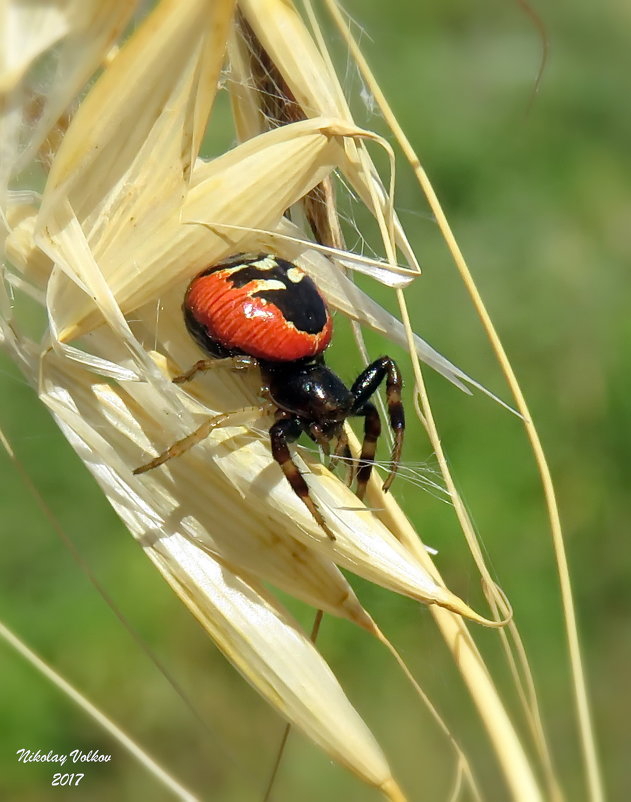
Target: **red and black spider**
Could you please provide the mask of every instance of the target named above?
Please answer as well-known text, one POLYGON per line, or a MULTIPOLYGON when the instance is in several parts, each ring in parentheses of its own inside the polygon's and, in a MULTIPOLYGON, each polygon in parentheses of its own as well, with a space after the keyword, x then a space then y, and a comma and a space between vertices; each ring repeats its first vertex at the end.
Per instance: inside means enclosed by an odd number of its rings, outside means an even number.
MULTIPOLYGON (((326 303, 312 280, 299 267, 274 255, 258 254, 238 254, 207 268, 192 280, 185 295, 183 309, 187 330, 211 359, 200 360, 186 373, 174 379, 177 384, 187 381, 199 372, 217 366, 217 360, 230 360, 236 367, 259 366, 263 383, 261 394, 275 406, 275 421, 269 430, 272 454, 293 489, 328 535, 334 537, 309 494, 308 486, 292 459, 288 446, 304 432, 329 455, 329 441, 336 440, 334 456, 350 456, 343 423, 350 417, 364 417, 364 438, 357 471, 357 497, 362 498, 372 471, 377 441, 381 432, 380 415, 370 399, 385 378, 389 418, 394 437, 391 470, 382 487, 386 492, 393 481, 400 459, 404 429, 404 414, 401 399, 402 379, 396 363, 388 356, 382 356, 363 370, 349 389, 325 364, 323 354, 332 339, 332 321, 326 303)), ((138 474, 154 468, 202 439, 230 415, 215 418, 150 462, 133 471, 138 474)))

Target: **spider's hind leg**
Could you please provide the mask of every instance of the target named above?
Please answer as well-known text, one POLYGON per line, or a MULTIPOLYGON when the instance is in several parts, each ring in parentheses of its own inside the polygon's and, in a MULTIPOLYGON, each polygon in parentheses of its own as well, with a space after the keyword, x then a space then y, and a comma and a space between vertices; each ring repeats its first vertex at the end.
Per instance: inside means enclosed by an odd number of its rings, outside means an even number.
POLYGON ((133 470, 134 475, 142 474, 159 466, 171 459, 181 455, 206 438, 215 428, 232 425, 241 425, 265 410, 261 407, 244 407, 244 408, 227 413, 217 415, 208 419, 192 433, 174 443, 171 447, 149 462, 133 470))

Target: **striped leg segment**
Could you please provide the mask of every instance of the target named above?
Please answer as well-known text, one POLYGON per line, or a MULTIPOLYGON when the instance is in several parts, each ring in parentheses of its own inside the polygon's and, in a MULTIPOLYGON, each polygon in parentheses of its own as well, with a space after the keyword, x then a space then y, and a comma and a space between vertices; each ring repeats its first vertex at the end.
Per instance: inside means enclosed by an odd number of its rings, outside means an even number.
POLYGON ((368 481, 371 475, 376 451, 377 442, 381 432, 381 422, 379 414, 375 406, 370 402, 366 402, 363 407, 358 413, 364 417, 364 437, 357 472, 357 485, 356 494, 358 498, 363 499, 368 481))
POLYGON ((335 536, 329 528, 310 495, 308 486, 304 478, 293 461, 287 444, 297 439, 302 430, 299 420, 288 413, 278 413, 288 417, 282 417, 273 424, 269 431, 273 456, 280 466, 287 480, 296 494, 309 510, 313 517, 331 540, 336 540, 335 536))
POLYGON ((391 470, 383 485, 384 493, 390 488, 398 467, 401 455, 405 425, 403 406, 401 401, 402 377, 397 365, 389 356, 383 356, 369 365, 354 382, 351 388, 355 401, 351 414, 366 417, 365 434, 358 474, 358 496, 362 497, 371 472, 376 446, 376 442, 381 430, 378 413, 368 399, 372 396, 384 379, 386 380, 386 398, 390 423, 394 436, 394 442, 391 458, 391 470), (361 463, 369 460, 367 466, 361 463))

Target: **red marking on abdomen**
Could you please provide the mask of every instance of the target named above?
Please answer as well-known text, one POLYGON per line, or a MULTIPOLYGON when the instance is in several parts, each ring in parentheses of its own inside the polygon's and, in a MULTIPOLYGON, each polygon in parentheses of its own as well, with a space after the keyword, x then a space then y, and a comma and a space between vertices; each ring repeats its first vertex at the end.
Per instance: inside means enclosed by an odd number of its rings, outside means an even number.
POLYGON ((185 303, 199 323, 205 327, 210 337, 228 348, 237 349, 257 358, 272 361, 291 361, 317 355, 326 349, 332 337, 332 321, 327 312, 327 321, 322 331, 316 334, 308 334, 297 329, 285 319, 282 313, 274 304, 248 294, 248 285, 238 289, 223 277, 219 272, 201 276, 193 280, 186 295, 185 303))

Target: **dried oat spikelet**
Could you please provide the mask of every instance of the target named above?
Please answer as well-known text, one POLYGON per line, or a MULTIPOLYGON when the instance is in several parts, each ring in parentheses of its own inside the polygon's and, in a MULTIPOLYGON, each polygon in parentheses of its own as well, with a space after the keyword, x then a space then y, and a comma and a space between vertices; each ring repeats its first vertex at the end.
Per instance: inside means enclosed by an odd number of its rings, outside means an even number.
MULTIPOLYGON (((208 416, 258 403, 256 379, 219 370, 183 392, 169 381, 200 356, 183 328, 179 306, 189 276, 228 254, 271 246, 316 274, 332 303, 359 321, 404 340, 402 326, 365 297, 316 250, 295 241, 303 238, 282 215, 338 169, 376 217, 391 256, 397 244, 414 272, 418 267, 383 185, 361 142, 375 136, 356 127, 341 96, 328 81, 310 83, 314 98, 302 97, 298 83, 291 90, 314 110, 307 118, 268 132, 245 131, 246 107, 236 113, 243 143, 208 163, 196 159, 214 97, 228 39, 234 40, 234 2, 201 0, 162 0, 115 53, 108 50, 126 18, 127 5, 84 3, 49 3, 60 17, 60 52, 72 53, 75 39, 96 26, 82 71, 71 59, 57 78, 62 87, 41 100, 36 124, 23 140, 28 70, 50 43, 35 37, 2 77, 3 109, 20 108, 22 115, 4 115, 5 149, 12 148, 10 165, 46 144, 51 162, 42 195, 14 191, 6 174, 2 190, 9 284, 42 302, 49 330, 41 345, 27 339, 3 295, 3 339, 68 438, 148 556, 238 669, 278 710, 334 758, 392 799, 403 799, 378 744, 305 634, 261 583, 266 580, 310 604, 374 632, 376 628, 337 566, 342 566, 392 591, 484 621, 441 583, 414 550, 407 547, 318 462, 301 451, 299 459, 315 498, 337 540, 331 543, 271 463, 268 442, 256 432, 266 421, 223 427, 185 456, 140 479, 131 474, 149 452, 160 451, 195 428, 208 416), (103 71, 69 118, 76 92, 100 60, 103 71), (57 134, 52 123, 68 114, 57 134)), ((241 3, 242 12, 277 60, 282 54, 278 32, 294 12, 289 3, 241 3)), ((457 384, 468 378, 418 340, 418 353, 457 384)), ((9 3, 27 37, 27 11, 9 3)))

